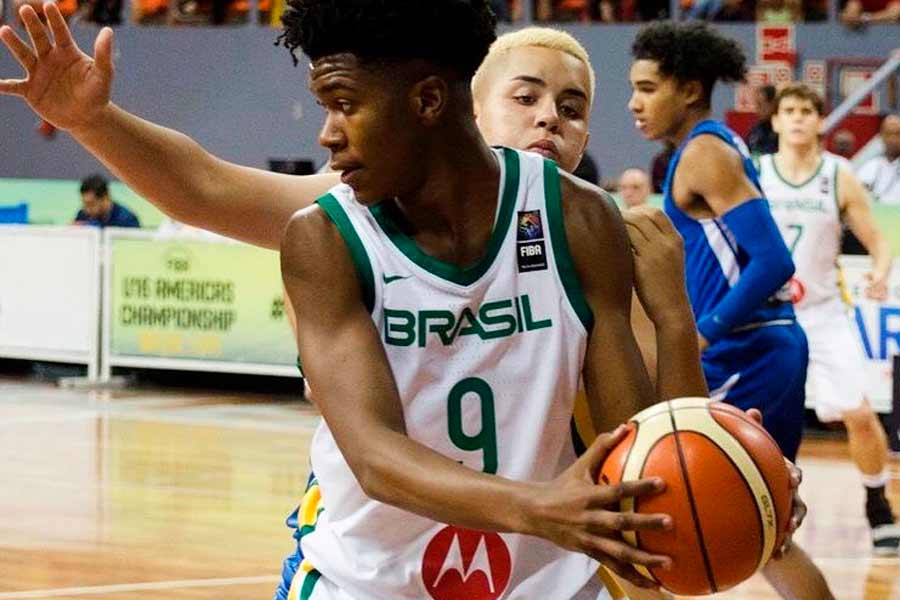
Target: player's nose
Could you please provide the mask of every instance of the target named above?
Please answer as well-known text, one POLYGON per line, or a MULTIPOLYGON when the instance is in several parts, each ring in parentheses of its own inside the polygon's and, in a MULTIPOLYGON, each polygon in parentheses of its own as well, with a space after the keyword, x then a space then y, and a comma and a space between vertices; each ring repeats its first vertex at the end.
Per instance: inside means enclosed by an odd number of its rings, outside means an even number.
POLYGON ((333 152, 343 147, 346 143, 346 137, 331 115, 327 115, 318 136, 318 143, 323 147, 333 152))
POLYGON ((560 121, 557 106, 551 99, 547 99, 542 102, 539 105, 537 113, 537 123, 538 127, 550 129, 552 131, 558 129, 560 121))

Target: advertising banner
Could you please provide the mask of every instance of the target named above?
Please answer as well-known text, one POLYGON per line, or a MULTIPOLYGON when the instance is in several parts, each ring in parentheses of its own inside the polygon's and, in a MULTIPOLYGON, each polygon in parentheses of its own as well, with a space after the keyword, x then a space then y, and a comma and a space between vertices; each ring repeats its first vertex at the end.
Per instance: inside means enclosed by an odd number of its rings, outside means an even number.
POLYGON ((865 293, 867 283, 865 277, 871 267, 871 259, 867 256, 842 256, 840 262, 847 290, 854 303, 852 317, 856 324, 866 361, 869 401, 878 412, 890 412, 892 395, 892 357, 900 353, 900 265, 894 264, 888 286, 888 299, 883 302, 877 302, 868 298, 865 293))
MULTIPOLYGON (((108 233, 109 283, 109 343, 110 363, 140 366, 140 360, 121 361, 124 357, 165 359, 167 364, 154 363, 163 368, 186 368, 177 364, 178 360, 189 360, 202 370, 202 361, 219 363, 213 370, 230 370, 228 364, 283 366, 293 370, 296 360, 296 348, 285 314, 277 253, 230 241, 187 239, 159 240, 145 233, 118 230, 108 233)), ((252 368, 240 368, 238 372, 253 372, 252 368)))

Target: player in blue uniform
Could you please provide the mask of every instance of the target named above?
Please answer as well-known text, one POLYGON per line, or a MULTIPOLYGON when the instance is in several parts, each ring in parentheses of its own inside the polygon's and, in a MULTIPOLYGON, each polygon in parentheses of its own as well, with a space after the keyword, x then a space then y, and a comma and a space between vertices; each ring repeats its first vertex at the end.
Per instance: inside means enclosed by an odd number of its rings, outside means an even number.
MULTIPOLYGON (((684 239, 687 286, 697 325, 704 372, 713 397, 744 409, 759 408, 765 424, 789 460, 795 460, 801 437, 808 350, 805 335, 796 321, 785 285, 795 268, 763 196, 749 152, 738 136, 723 124, 710 118, 712 89, 716 81, 742 81, 746 71, 746 59, 738 44, 701 23, 656 22, 641 30, 632 47, 634 62, 629 73, 633 92, 629 105, 637 127, 646 138, 668 142, 677 148, 669 165, 664 191, 666 212, 684 239)), ((796 547, 781 560, 770 561, 763 572, 784 597, 823 600, 833 598, 822 575, 803 551, 796 547)))

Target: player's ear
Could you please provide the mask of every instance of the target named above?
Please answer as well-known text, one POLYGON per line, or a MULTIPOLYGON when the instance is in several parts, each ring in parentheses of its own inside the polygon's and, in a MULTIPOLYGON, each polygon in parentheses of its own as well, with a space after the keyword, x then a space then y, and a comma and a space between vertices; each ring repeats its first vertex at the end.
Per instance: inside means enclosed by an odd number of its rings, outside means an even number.
POLYGON ((436 76, 430 76, 415 83, 410 92, 410 99, 413 111, 425 125, 431 125, 437 122, 447 107, 449 100, 449 86, 443 78, 436 76))
POLYGON ((687 106, 692 106, 696 104, 703 104, 705 101, 703 84, 698 80, 689 80, 691 81, 686 81, 681 84, 681 90, 684 96, 685 100, 687 106))

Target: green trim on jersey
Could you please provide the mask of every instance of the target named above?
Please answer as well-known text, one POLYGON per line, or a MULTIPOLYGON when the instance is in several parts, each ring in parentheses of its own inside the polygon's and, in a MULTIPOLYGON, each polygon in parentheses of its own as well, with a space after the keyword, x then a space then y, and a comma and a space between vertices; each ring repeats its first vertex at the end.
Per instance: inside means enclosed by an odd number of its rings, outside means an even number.
POLYGON ((503 148, 505 171, 505 178, 496 222, 485 255, 475 264, 465 268, 436 259, 423 252, 414 241, 404 233, 392 218, 390 207, 384 203, 373 206, 369 210, 385 234, 400 251, 417 265, 436 276, 456 284, 466 286, 473 284, 485 274, 493 263, 507 235, 514 211, 518 193, 520 173, 519 157, 516 151, 503 148))
POLYGON ((331 194, 327 194, 316 201, 334 223, 345 242, 350 253, 351 259, 355 267, 363 295, 363 299, 366 307, 371 314, 375 304, 375 291, 373 270, 366 250, 349 218, 337 199, 331 194))
POLYGON ((551 244, 557 269, 569 301, 588 334, 592 331, 594 316, 585 296, 576 272, 564 225, 559 171, 556 163, 549 160, 544 160, 544 182, 548 224, 551 244))
POLYGON ((773 171, 778 178, 785 184, 795 189, 799 189, 806 186, 816 178, 820 173, 826 161, 824 156, 821 156, 819 163, 814 173, 806 180, 799 184, 795 184, 790 182, 782 176, 778 169, 774 154, 771 155, 771 163, 773 171))

